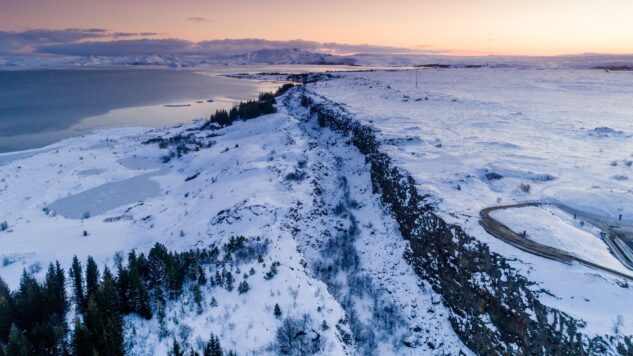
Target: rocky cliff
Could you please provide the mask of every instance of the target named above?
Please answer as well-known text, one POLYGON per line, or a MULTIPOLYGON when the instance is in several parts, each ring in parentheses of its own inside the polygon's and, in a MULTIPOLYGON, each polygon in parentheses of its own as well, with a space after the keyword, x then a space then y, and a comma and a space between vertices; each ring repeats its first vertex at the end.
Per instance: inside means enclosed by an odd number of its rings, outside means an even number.
POLYGON ((309 109, 311 118, 317 120, 320 126, 329 128, 349 137, 355 146, 366 158, 367 163, 371 165, 371 175, 374 192, 378 194, 399 225, 402 236, 409 241, 410 247, 404 257, 414 268, 419 277, 429 282, 435 291, 441 295, 444 303, 451 311, 450 320, 454 329, 465 344, 478 354, 525 355, 536 355, 633 354, 632 338, 618 336, 590 337, 582 333, 584 323, 563 312, 543 305, 539 300, 539 294, 548 292, 539 289, 510 265, 507 258, 490 250, 486 244, 469 235, 459 226, 448 224, 425 202, 425 196, 419 193, 414 178, 407 172, 397 167, 389 156, 382 151, 375 129, 356 120, 341 106, 316 95, 304 88, 296 97, 299 104, 309 109))

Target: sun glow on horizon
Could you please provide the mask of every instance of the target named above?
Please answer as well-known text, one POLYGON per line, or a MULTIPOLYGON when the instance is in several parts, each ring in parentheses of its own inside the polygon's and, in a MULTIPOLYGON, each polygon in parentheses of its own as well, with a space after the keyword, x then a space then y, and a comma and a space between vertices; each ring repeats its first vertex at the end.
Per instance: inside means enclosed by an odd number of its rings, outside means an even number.
POLYGON ((273 0, 265 2, 252 0, 232 1, 184 0, 178 3, 166 0, 114 0, 106 2, 94 0, 60 0, 56 1, 34 0, 1 0, 0 30, 23 30, 31 28, 104 28, 113 31, 141 33, 149 31, 157 33, 150 38, 177 38, 195 41, 230 38, 262 38, 274 40, 292 40, 298 38, 315 41, 389 46, 416 49, 425 53, 475 55, 549 55, 593 53, 633 54, 633 22, 629 18, 633 10, 633 1, 626 0, 588 1, 559 0, 555 1, 540 0, 530 1, 508 0, 448 1, 402 0, 397 1, 355 0, 344 1, 324 0, 318 2, 273 0))

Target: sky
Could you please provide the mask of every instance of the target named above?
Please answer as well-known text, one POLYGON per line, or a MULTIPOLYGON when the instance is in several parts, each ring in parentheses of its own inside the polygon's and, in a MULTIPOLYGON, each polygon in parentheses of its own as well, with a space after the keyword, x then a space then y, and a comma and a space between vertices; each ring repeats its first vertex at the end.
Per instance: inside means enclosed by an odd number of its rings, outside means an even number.
MULTIPOLYGON (((13 47, 17 46, 10 35, 34 30, 89 29, 108 30, 95 37, 84 36, 71 42, 149 39, 155 40, 176 39, 194 43, 207 40, 253 38, 283 41, 299 39, 311 41, 345 44, 363 44, 411 49, 429 53, 471 55, 549 55, 591 53, 633 54, 633 1, 629 0, 398 0, 295 0, 291 1, 271 0, 54 0, 0 0, 0 42, 4 32, 6 48, 10 36, 13 47)), ((62 44, 67 42, 39 41, 35 38, 33 45, 62 44)))

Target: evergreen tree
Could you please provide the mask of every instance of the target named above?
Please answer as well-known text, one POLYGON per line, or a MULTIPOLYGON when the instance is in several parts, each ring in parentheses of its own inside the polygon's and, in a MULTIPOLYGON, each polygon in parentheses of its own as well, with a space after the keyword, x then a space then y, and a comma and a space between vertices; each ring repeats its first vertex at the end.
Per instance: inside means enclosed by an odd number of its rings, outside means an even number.
POLYGON ((275 276, 278 272, 278 267, 280 264, 280 263, 276 261, 271 264, 270 270, 266 273, 264 277, 266 280, 270 280, 275 277, 275 276))
POLYGON ((214 335, 212 333, 209 339, 204 348, 203 355, 206 356, 223 356, 223 352, 219 339, 214 335))
POLYGON ((118 288, 119 294, 120 308, 122 313, 127 314, 133 311, 132 307, 129 301, 130 291, 130 287, 129 270, 122 265, 118 265, 117 279, 116 277, 118 288))
POLYGON ((35 279, 25 271, 23 271, 18 290, 15 297, 14 321, 17 327, 21 330, 29 330, 37 323, 45 319, 46 315, 46 304, 44 298, 42 289, 35 279))
POLYGON ((239 284, 238 289, 239 294, 243 294, 248 292, 250 290, 250 286, 249 285, 246 281, 243 281, 239 284))
POLYGON ((74 256, 73 259, 70 271, 71 279, 73 283, 74 298, 76 303, 80 310, 83 310, 85 307, 86 301, 84 297, 83 282, 83 276, 81 264, 76 256, 74 256))
POLYGON ((66 294, 65 279, 65 274, 58 261, 54 267, 52 263, 49 266, 45 279, 46 299, 51 316, 60 322, 64 322, 66 313, 68 309, 68 302, 66 294))
MULTIPOLYGON (((118 266, 118 287, 120 298, 120 309, 123 314, 128 314, 133 312, 148 320, 152 318, 152 313, 150 305, 151 298, 147 286, 152 277, 152 269, 158 259, 152 256, 151 263, 142 253, 138 258, 133 250, 128 255, 128 267, 118 266)), ((152 251, 149 252, 153 256, 152 251)))
POLYGON ((32 349, 33 354, 40 355, 56 355, 60 353, 63 348, 65 329, 65 325, 63 326, 59 323, 53 320, 49 321, 45 320, 34 325, 27 333, 32 349))
POLYGON ((18 328, 14 323, 10 328, 10 333, 8 343, 6 349, 6 354, 14 356, 27 356, 31 355, 31 347, 27 339, 24 335, 18 328))
POLYGON ((93 296, 89 299, 84 318, 84 324, 89 336, 91 344, 99 355, 120 356, 124 355, 123 348, 123 340, 121 319, 118 312, 112 313, 107 313, 97 301, 99 299, 93 296))
POLYGON ((152 317, 152 312, 149 303, 149 297, 148 292, 143 282, 140 278, 135 278, 134 275, 131 279, 132 283, 131 284, 132 297, 131 301, 132 303, 134 312, 149 321, 152 317))
POLYGON ((274 315, 278 320, 281 317, 282 313, 280 308, 278 304, 276 303, 274 307, 274 315))
POLYGON ((153 296, 156 313, 158 319, 159 325, 159 337, 161 340, 169 334, 166 321, 166 301, 163 295, 162 289, 160 287, 156 287, 153 291, 153 296))
POLYGON ((173 340, 172 348, 169 353, 170 356, 184 356, 184 352, 181 348, 180 344, 178 343, 176 339, 173 340))
POLYGON ((98 267, 93 258, 90 255, 87 260, 86 271, 86 289, 85 298, 88 299, 92 296, 96 294, 98 286, 99 280, 99 272, 98 267))
POLYGON ((83 322, 76 318, 75 329, 72 339, 72 347, 75 355, 95 355, 122 356, 124 353, 120 295, 117 281, 108 268, 104 268, 103 279, 99 281, 97 265, 89 260, 86 271, 86 281, 90 280, 85 290, 90 290, 86 307, 83 313, 83 322))
POLYGON ((75 318, 74 325, 74 329, 71 342, 72 343, 71 347, 72 349, 73 355, 80 356, 90 356, 94 354, 94 350, 90 339, 90 335, 88 331, 78 318, 75 318))
POLYGON ((121 308, 119 288, 116 280, 107 266, 104 270, 101 284, 96 295, 96 299, 104 313, 108 315, 120 314, 121 308))
POLYGON ((202 303, 203 299, 201 291, 199 285, 194 285, 192 288, 194 302, 196 305, 197 314, 199 315, 202 314, 203 310, 202 303))
MULTIPOLYGON (((23 272, 18 290, 12 293, 6 284, 0 278, 0 349, 0 356, 5 353, 11 355, 85 355, 118 356, 124 354, 123 339, 123 314, 136 313, 147 319, 153 318, 151 306, 155 306, 160 319, 165 319, 165 296, 176 297, 182 293, 182 285, 191 285, 194 301, 198 307, 198 313, 202 312, 204 300, 200 286, 206 284, 206 267, 211 263, 218 263, 219 250, 194 250, 178 253, 171 253, 158 244, 151 249, 148 257, 130 252, 126 266, 120 259, 117 264, 118 272, 116 277, 106 266, 101 274, 92 256, 87 258, 84 275, 81 264, 76 256, 68 273, 73 290, 73 299, 77 307, 77 314, 72 335, 67 337, 66 317, 69 307, 69 298, 66 293, 66 276, 59 263, 49 265, 43 282, 39 282, 30 274, 23 272)), ((231 291, 234 287, 235 280, 231 272, 222 268, 222 273, 216 270, 215 278, 210 279, 231 291)), ((218 338, 212 334, 206 351, 214 355, 223 355, 218 338)), ((235 238, 231 248, 237 260, 244 242, 235 238)), ((180 355, 189 354, 174 340, 173 354, 180 355)), ((250 290, 249 284, 244 280, 238 285, 238 293, 243 294, 250 290)), ((211 306, 218 306, 217 299, 211 298, 211 306)), ((277 304, 275 313, 282 314, 277 304)), ((199 354, 192 348, 191 355, 199 354)))
POLYGON ((198 280, 197 280, 199 285, 206 285, 207 281, 206 275, 204 270, 201 265, 198 268, 198 280))
POLYGON ((157 243, 150 251, 148 255, 148 262, 150 271, 149 276, 149 282, 151 287, 158 287, 156 286, 165 287, 167 283, 167 278, 171 279, 172 272, 170 267, 171 257, 165 246, 157 243))
POLYGON ((11 293, 6 283, 0 277, 0 342, 5 342, 8 340, 10 328, 12 323, 13 303, 11 293))
POLYGON ((227 272, 224 279, 225 279, 225 287, 228 291, 232 291, 234 287, 233 282, 234 284, 234 278, 231 272, 227 272))

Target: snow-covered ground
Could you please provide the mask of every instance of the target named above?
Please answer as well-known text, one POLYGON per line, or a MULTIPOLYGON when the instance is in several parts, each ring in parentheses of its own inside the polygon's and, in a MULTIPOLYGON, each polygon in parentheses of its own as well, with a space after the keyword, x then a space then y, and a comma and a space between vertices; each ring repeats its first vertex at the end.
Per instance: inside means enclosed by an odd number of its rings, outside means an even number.
MULTIPOLYGON (((249 279, 251 291, 245 294, 216 290, 205 295, 206 306, 213 296, 219 305, 199 315, 184 303, 171 305, 169 317, 177 323, 167 325, 176 336, 181 324, 191 327, 190 344, 198 337, 206 341, 211 331, 220 336, 224 348, 247 353, 260 353, 273 342, 279 321, 273 316, 273 306, 278 302, 285 315, 299 316, 307 312, 319 325, 324 319, 332 328, 325 332, 327 353, 343 354, 343 347, 334 334, 337 321, 344 317, 344 312, 328 292, 325 285, 311 277, 302 265, 296 243, 283 227, 283 217, 294 202, 304 198, 305 189, 301 186, 293 187, 285 182, 285 173, 293 168, 305 147, 288 141, 301 134, 296 124, 283 115, 274 115, 243 123, 238 123, 205 140, 216 143, 211 147, 161 164, 161 157, 168 152, 154 144, 140 144, 145 140, 158 136, 170 136, 187 128, 159 129, 116 129, 67 140, 39 151, 27 158, 19 153, 14 161, 6 154, 0 170, 1 217, 9 224, 9 230, 0 233, 1 277, 15 289, 23 268, 43 277, 42 268, 55 259, 68 267, 74 254, 83 260, 90 254, 101 264, 112 265, 116 252, 126 254, 133 249, 142 252, 159 242, 176 251, 224 243, 231 236, 271 238, 272 244, 264 262, 280 261, 279 274, 270 282, 261 277, 265 270, 259 265, 239 266, 246 272, 253 266, 258 273, 249 279)), ((155 320, 147 323, 130 316, 128 333, 137 335, 128 337, 133 354, 165 354, 172 341, 171 337, 159 340, 155 320)), ((202 132, 203 138, 212 132, 202 132)))
POLYGON ((572 215, 551 207, 526 207, 522 208, 495 210, 490 215, 517 233, 525 232, 528 239, 569 252, 578 257, 589 261, 633 276, 633 272, 628 269, 611 253, 601 237, 601 230, 586 223, 579 219, 574 219, 572 215))
MULTIPOLYGON (((386 152, 415 177, 420 191, 431 195, 431 201, 445 220, 463 226, 468 232, 504 256, 517 258, 512 264, 540 287, 549 290, 553 295, 541 295, 542 302, 587 322, 586 331, 590 334, 609 334, 618 315, 624 316, 627 334, 633 334, 633 290, 624 287, 620 278, 579 265, 570 266, 538 257, 509 246, 486 233, 478 222, 478 211, 487 206, 532 200, 546 200, 577 209, 591 215, 611 219, 622 214, 625 221, 633 220, 632 156, 633 152, 633 108, 629 105, 633 92, 633 76, 625 71, 617 73, 593 70, 537 70, 462 68, 421 70, 415 71, 384 71, 339 74, 337 78, 308 85, 306 89, 342 105, 359 120, 378 129, 386 152)), ((598 237, 582 235, 588 242, 578 247, 578 233, 574 227, 565 228, 558 222, 530 214, 530 222, 544 224, 521 229, 556 234, 557 244, 574 249, 575 253, 589 254, 608 265, 619 263, 604 255, 606 251, 598 237)), ((501 214, 512 214, 522 220, 515 212, 509 210, 501 214)))
MULTIPOLYGON (((275 353, 271 347, 281 321, 272 314, 277 303, 285 316, 309 315, 316 328, 322 324, 323 354, 470 354, 452 328, 442 299, 402 258, 408 242, 402 239, 397 225, 373 193, 370 172, 364 158, 345 137, 317 126, 295 99, 279 102, 279 112, 217 130, 199 131, 196 124, 155 129, 139 128, 111 129, 66 140, 41 149, 0 155, 0 223, 6 221, 8 228, 0 233, 0 276, 14 289, 24 269, 41 278, 48 263, 58 259, 67 270, 73 256, 93 256, 99 265, 113 265, 117 255, 147 251, 158 241, 172 251, 219 246, 233 236, 270 239, 270 247, 262 262, 229 267, 238 276, 253 267, 249 293, 205 288, 201 313, 187 292, 166 306, 168 337, 161 337, 159 321, 126 316, 126 345, 132 354, 165 354, 174 337, 190 348, 215 333, 224 347, 245 354, 275 353), (174 148, 144 141, 178 136, 193 151, 168 160, 164 156, 174 148), (280 262, 279 274, 269 281, 262 276, 274 261, 280 262)), ((633 92, 629 72, 464 68, 424 70, 412 71, 338 73, 335 78, 306 85, 306 90, 341 104, 360 121, 378 128, 384 151, 415 177, 420 192, 427 193, 442 219, 458 225, 502 255, 534 284, 542 302, 587 323, 583 332, 590 335, 612 335, 614 321, 623 316, 622 334, 633 335, 633 289, 620 278, 582 265, 567 265, 523 252, 487 234, 477 221, 480 208, 529 200, 544 200, 610 221, 622 214, 624 222, 633 221, 632 153, 633 110, 627 103, 633 92)), ((623 269, 600 240, 598 231, 557 209, 540 207, 497 211, 493 215, 517 231, 527 230, 529 237, 610 267, 623 269)))
POLYGON ((271 243, 265 261, 230 267, 237 277, 253 268, 256 273, 247 279, 252 290, 242 295, 219 288, 203 290, 203 309, 200 313, 190 292, 166 304, 166 337, 156 317, 149 322, 133 315, 126 317, 126 346, 131 354, 166 354, 174 337, 186 347, 195 347, 212 333, 218 336, 225 350, 236 350, 240 354, 272 354, 276 331, 281 322, 272 312, 277 303, 285 316, 300 318, 307 313, 324 340, 323 354, 445 354, 470 353, 451 328, 446 307, 428 285, 418 280, 412 268, 401 258, 406 245, 395 224, 372 192, 369 171, 362 156, 349 144, 337 145, 341 137, 299 120, 305 112, 289 112, 280 105, 280 112, 213 131, 197 131, 197 124, 157 129, 130 128, 102 130, 90 135, 68 139, 42 149, 0 155, 0 222, 7 221, 8 230, 0 232, 0 276, 14 289, 24 269, 42 279, 47 264, 58 259, 67 270, 74 254, 84 261, 89 254, 101 265, 114 266, 116 258, 133 250, 144 252, 158 242, 175 251, 222 245, 232 236, 269 239, 271 243), (164 162, 171 147, 162 150, 157 143, 142 144, 156 137, 166 138, 193 134, 201 148, 164 162), (274 260, 280 262, 279 273, 270 281, 262 277, 274 260), (356 262, 341 268, 339 264, 348 258, 356 262), (344 343, 346 333, 356 337, 344 343), (321 330, 324 321, 330 328, 321 330))

